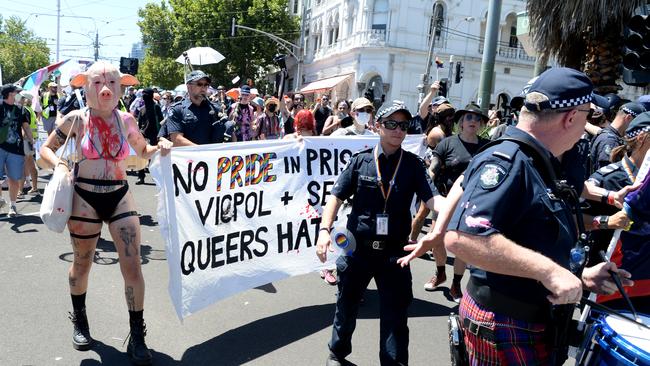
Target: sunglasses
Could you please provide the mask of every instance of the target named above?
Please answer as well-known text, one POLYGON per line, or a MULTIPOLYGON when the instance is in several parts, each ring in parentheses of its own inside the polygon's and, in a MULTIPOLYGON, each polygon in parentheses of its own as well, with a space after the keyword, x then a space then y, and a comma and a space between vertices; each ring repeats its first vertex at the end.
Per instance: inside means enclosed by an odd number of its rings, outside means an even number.
POLYGON ((360 113, 358 112, 373 113, 373 109, 369 107, 366 108, 358 109, 355 110, 355 112, 360 113))
POLYGON ((466 113, 464 117, 465 120, 470 121, 474 120, 479 122, 483 119, 482 118, 480 115, 472 113, 466 113))
POLYGON ((592 118, 595 111, 595 109, 591 108, 589 109, 577 109, 577 111, 583 112, 587 112, 587 114, 586 119, 588 120, 592 118))
POLYGON ((382 122, 382 123, 386 129, 390 130, 394 130, 398 128, 398 127, 403 131, 407 131, 409 127, 410 122, 408 121, 401 121, 387 120, 382 122))
POLYGON ((302 101, 305 99, 303 98, 297 97, 299 98, 295 98, 292 100, 297 101, 302 101))
POLYGON ((198 87, 207 87, 211 84, 207 83, 196 83, 192 84, 198 87))

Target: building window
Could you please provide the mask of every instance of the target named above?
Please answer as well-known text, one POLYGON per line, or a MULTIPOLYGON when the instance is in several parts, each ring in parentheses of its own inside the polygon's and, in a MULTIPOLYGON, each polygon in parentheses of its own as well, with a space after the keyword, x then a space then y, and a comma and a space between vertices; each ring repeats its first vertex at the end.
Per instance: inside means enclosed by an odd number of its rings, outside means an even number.
POLYGON ((504 74, 509 75, 511 72, 511 68, 507 67, 505 67, 504 70, 504 74))
POLYGON ((518 47, 517 30, 516 26, 511 26, 510 31, 509 43, 509 47, 516 48, 518 47))
POLYGON ((373 19, 372 25, 372 29, 381 29, 386 30, 386 25, 388 21, 388 15, 389 7, 388 0, 376 0, 374 4, 373 19))
POLYGON ((428 34, 429 34, 429 40, 430 40, 435 27, 435 32, 436 40, 440 40, 442 33, 442 29, 445 23, 445 17, 444 8, 441 3, 435 3, 433 11, 433 15, 430 21, 430 26, 428 34))
POLYGON ((294 14, 298 14, 298 10, 299 0, 294 0, 293 3, 293 12, 294 14))

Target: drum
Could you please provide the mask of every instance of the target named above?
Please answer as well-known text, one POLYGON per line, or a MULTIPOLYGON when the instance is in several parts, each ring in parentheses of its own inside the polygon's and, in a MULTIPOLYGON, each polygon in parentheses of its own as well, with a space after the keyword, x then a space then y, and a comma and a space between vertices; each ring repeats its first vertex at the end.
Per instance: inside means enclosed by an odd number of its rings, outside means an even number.
MULTIPOLYGON (((632 322, 614 315, 603 315, 594 322, 583 345, 583 354, 578 360, 577 365, 592 366, 650 366, 650 330, 632 322)), ((650 325, 650 316, 638 314, 645 325, 650 325)), ((625 313, 631 317, 631 314, 625 313)))

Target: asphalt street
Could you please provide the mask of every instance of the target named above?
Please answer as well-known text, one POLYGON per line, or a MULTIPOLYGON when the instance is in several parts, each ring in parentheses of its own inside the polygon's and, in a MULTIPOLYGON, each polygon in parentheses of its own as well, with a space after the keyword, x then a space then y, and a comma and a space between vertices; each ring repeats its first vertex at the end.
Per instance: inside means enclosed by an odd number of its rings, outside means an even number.
MULTIPOLYGON (((327 343, 331 334, 336 288, 325 283, 317 273, 291 278, 237 294, 181 321, 177 318, 167 292, 168 270, 164 246, 155 218, 156 188, 153 184, 137 186, 133 175, 129 179, 138 207, 142 229, 142 263, 146 282, 145 317, 148 332, 146 340, 153 352, 155 365, 323 365, 328 354, 327 343)), ((128 319, 117 255, 105 225, 90 275, 87 308, 92 335, 98 341, 92 350, 84 352, 75 351, 71 344, 72 325, 68 319, 71 304, 67 283, 67 272, 72 256, 67 229, 62 235, 48 231, 38 217, 40 197, 27 195, 18 204, 19 217, 7 218, 7 206, 0 212, 0 241, 3 254, 0 258, 2 326, 0 330, 0 365, 130 365, 124 340, 128 334, 128 319)), ((410 308, 410 365, 449 365, 446 316, 458 306, 448 299, 448 288, 426 293, 422 286, 432 275, 435 262, 419 259, 412 264, 414 300, 410 308)), ((356 365, 378 365, 379 338, 378 295, 372 281, 361 309, 353 341, 353 352, 348 359, 356 365)), ((46 172, 41 171, 41 192, 45 185, 46 172)), ((452 268, 448 265, 447 273, 451 276, 452 268)))

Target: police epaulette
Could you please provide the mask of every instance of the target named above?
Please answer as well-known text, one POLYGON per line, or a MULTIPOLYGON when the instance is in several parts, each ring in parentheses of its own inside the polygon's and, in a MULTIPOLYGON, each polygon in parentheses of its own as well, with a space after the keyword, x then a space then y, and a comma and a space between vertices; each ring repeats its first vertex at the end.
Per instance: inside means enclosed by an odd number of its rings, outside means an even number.
POLYGON ((520 148, 518 144, 513 142, 507 141, 503 141, 505 142, 500 143, 496 149, 492 153, 492 155, 500 158, 510 162, 513 160, 517 152, 520 148))
POLYGON ((609 174, 621 168, 620 164, 612 163, 608 165, 603 167, 598 170, 599 173, 604 176, 609 174))

